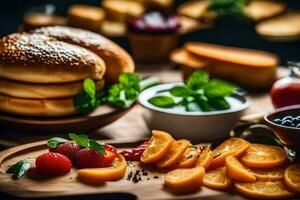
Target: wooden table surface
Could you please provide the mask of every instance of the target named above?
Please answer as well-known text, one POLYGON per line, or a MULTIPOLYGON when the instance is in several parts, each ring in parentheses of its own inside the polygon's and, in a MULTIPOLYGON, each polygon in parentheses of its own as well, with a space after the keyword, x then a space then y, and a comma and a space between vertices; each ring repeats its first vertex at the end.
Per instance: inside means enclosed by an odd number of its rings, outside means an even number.
MULTIPOLYGON (((95 134, 91 135, 96 139, 106 139, 129 140, 136 140, 147 137, 151 131, 146 127, 141 114, 142 108, 138 105, 129 112, 129 113, 117 121, 105 127, 100 130, 95 131, 95 134)), ((25 135, 21 133, 14 133, 2 132, 0 135, 0 146, 2 146, 2 149, 11 146, 15 146, 19 144, 40 140, 51 137, 46 135, 25 135)), ((148 67, 148 71, 146 67, 141 70, 137 70, 139 74, 144 77, 150 75, 159 77, 163 83, 181 81, 181 75, 179 70, 174 70, 169 67, 162 67, 155 69, 155 67, 148 67)), ((261 93, 259 94, 253 94, 249 95, 251 105, 247 112, 249 113, 266 112, 272 110, 272 105, 269 97, 267 93, 261 93)), ((125 199, 136 199, 133 197, 121 194, 114 194, 116 195, 102 196, 95 196, 73 197, 55 198, 58 199, 125 199)), ((15 199, 17 198, 0 193, 0 199, 15 199)), ((235 197, 231 200, 238 200, 243 199, 242 197, 235 197)), ((209 199, 223 199, 219 197, 214 198, 209 199)))

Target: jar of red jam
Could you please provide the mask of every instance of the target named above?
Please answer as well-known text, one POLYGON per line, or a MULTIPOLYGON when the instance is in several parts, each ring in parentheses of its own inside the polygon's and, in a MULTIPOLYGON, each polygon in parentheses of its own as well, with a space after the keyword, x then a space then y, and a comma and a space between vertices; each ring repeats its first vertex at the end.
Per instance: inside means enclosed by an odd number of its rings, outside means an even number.
POLYGON ((278 108, 293 105, 300 104, 300 62, 296 63, 297 62, 288 62, 288 65, 290 69, 290 75, 275 82, 272 87, 271 92, 271 96, 272 102, 275 108, 278 108))

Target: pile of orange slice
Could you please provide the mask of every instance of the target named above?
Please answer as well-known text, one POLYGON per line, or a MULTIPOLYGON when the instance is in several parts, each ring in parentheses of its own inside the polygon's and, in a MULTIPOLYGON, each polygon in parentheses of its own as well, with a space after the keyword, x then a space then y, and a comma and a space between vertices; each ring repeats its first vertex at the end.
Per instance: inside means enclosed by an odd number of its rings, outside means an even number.
POLYGON ((234 187, 237 192, 244 196, 251 198, 276 199, 289 198, 300 192, 300 164, 290 165, 287 158, 285 151, 279 147, 261 144, 252 144, 241 138, 232 138, 225 141, 212 151, 209 147, 201 151, 187 140, 174 140, 170 134, 160 131, 153 131, 153 134, 145 151, 142 155, 141 161, 148 164, 153 164, 160 169, 169 170, 165 175, 165 187, 176 193, 187 193, 196 191, 200 189, 202 185, 213 189, 222 190, 228 189, 234 187))

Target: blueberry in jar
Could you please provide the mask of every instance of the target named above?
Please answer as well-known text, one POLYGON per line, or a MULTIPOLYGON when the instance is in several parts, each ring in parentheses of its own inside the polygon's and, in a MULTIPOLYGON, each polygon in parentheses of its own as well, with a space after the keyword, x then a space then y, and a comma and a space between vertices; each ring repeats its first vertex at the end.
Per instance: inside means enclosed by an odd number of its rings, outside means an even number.
POLYGON ((293 124, 291 120, 283 120, 282 125, 286 126, 291 127, 292 125, 293 124))
POLYGON ((293 117, 291 116, 287 116, 283 118, 282 121, 286 121, 287 120, 292 121, 293 117))
POLYGON ((295 118, 292 119, 292 123, 296 125, 297 126, 300 122, 300 118, 295 117, 295 118))
POLYGON ((274 123, 280 125, 282 124, 282 120, 278 118, 277 118, 273 120, 274 123))

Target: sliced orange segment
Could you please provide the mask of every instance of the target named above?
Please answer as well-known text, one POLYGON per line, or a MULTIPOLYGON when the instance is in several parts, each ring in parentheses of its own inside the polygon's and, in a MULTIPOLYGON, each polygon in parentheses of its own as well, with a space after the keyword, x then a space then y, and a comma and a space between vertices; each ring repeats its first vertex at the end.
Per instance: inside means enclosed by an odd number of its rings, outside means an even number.
POLYGON ((239 138, 232 138, 227 140, 221 144, 215 149, 213 151, 213 159, 211 163, 210 168, 213 169, 221 167, 225 165, 225 158, 230 155, 235 156, 239 156, 246 152, 250 145, 250 143, 243 139, 239 138))
POLYGON ((228 176, 226 172, 226 167, 222 167, 217 169, 216 169, 206 172, 204 176, 203 183, 206 186, 210 188, 217 189, 227 189, 231 186, 232 182, 230 178, 228 176))
POLYGON ((167 152, 172 144, 173 140, 172 136, 169 134, 165 132, 156 130, 153 130, 152 133, 152 137, 151 137, 147 146, 145 150, 141 156, 141 161, 144 163, 150 163, 155 162, 159 160, 164 157, 167 152))
POLYGON ((287 167, 284 173, 284 180, 287 186, 290 190, 295 192, 300 193, 300 164, 294 164, 296 165, 292 165, 288 167, 287 167))
POLYGON ((90 184, 99 184, 103 183, 107 181, 116 181, 123 178, 124 175, 126 171, 126 167, 127 167, 125 158, 122 155, 118 154, 113 161, 113 162, 111 167, 101 168, 92 168, 82 169, 78 170, 78 173, 77 178, 81 181, 90 184))
POLYGON ((190 143, 188 140, 182 139, 181 140, 175 141, 173 141, 171 146, 170 148, 162 159, 157 162, 156 165, 159 168, 167 168, 172 166, 176 164, 179 159, 181 159, 182 156, 185 151, 188 147, 190 143))
POLYGON ((287 156, 285 152, 282 148, 274 146, 261 144, 251 144, 249 148, 246 153, 241 158, 241 162, 246 166, 252 168, 272 168, 277 167, 286 162, 287 156))
POLYGON ((181 159, 180 159, 178 163, 174 168, 188 168, 193 167, 195 166, 200 154, 199 149, 198 147, 191 146, 187 148, 183 154, 181 159))
POLYGON ((283 181, 277 181, 273 182, 269 181, 270 182, 257 181, 259 182, 249 183, 235 183, 235 187, 240 194, 245 196, 249 198, 266 199, 278 199, 289 198, 295 195, 292 194, 294 193, 289 192, 285 186, 283 181))
POLYGON ((232 156, 227 156, 225 162, 228 176, 232 179, 239 182, 247 182, 247 183, 256 181, 256 177, 248 170, 243 166, 237 158, 232 156))
POLYGON ((190 168, 176 169, 169 172, 165 175, 165 186, 170 189, 173 193, 186 193, 193 192, 199 190, 203 183, 203 179, 205 172, 204 168, 200 167, 193 167, 195 168, 190 168))
POLYGON ((276 168, 269 168, 265 169, 257 168, 253 168, 249 169, 255 177, 259 180, 265 181, 269 181, 282 180, 284 176, 285 167, 278 167, 276 168))
POLYGON ((202 166, 205 169, 207 169, 210 165, 213 159, 213 153, 210 148, 211 147, 206 147, 202 152, 198 160, 196 165, 198 166, 202 166))

